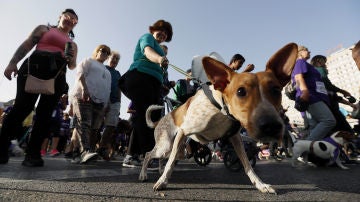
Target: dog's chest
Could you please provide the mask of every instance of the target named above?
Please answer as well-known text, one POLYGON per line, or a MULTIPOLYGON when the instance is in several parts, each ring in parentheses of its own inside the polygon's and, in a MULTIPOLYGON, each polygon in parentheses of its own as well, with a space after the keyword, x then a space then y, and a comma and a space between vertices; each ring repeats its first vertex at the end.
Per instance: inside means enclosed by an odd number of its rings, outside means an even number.
POLYGON ((186 135, 190 135, 197 134, 199 140, 203 139, 203 141, 209 141, 213 140, 218 139, 224 135, 232 125, 234 123, 228 117, 220 112, 208 99, 204 94, 199 94, 190 105, 187 112, 183 123, 181 127, 184 131, 186 135))

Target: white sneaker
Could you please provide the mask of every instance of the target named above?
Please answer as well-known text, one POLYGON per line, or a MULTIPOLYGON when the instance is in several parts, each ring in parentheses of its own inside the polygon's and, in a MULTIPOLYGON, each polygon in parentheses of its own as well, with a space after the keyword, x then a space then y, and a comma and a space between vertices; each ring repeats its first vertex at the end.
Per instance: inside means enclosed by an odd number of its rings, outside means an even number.
POLYGON ((85 151, 81 153, 80 162, 80 164, 83 164, 93 160, 97 159, 98 155, 98 154, 94 152, 94 153, 87 151, 85 151))
POLYGON ((298 157, 297 159, 299 162, 306 163, 303 158, 304 157, 298 157))
POLYGON ((21 148, 20 148, 17 140, 11 140, 11 144, 10 149, 11 147, 11 153, 15 156, 23 156, 24 154, 24 150, 21 148))
POLYGON ((138 167, 142 165, 141 161, 139 159, 135 159, 129 158, 131 159, 124 159, 122 166, 124 167, 133 168, 138 167))

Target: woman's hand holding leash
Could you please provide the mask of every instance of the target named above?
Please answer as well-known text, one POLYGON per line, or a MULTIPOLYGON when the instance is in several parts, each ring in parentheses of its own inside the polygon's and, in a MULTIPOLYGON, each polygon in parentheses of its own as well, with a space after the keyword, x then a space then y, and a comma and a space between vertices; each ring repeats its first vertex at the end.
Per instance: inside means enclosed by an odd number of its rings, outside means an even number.
POLYGON ((160 63, 159 63, 161 67, 166 69, 168 66, 169 62, 167 58, 165 57, 167 56, 163 56, 162 58, 161 56, 161 60, 160 63))

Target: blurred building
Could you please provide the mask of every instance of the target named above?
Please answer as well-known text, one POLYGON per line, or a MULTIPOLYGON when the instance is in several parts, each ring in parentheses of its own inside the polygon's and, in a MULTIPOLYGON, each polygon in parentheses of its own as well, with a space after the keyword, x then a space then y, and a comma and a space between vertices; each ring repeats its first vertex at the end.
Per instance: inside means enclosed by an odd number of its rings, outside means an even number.
MULTIPOLYGON (((354 45, 348 48, 340 48, 330 53, 327 57, 328 76, 332 83, 342 89, 346 90, 354 96, 358 101, 360 98, 360 94, 359 90, 360 84, 360 72, 357 67, 354 60, 353 61, 351 49, 354 45)), ((300 114, 294 107, 294 101, 288 99, 283 91, 283 107, 286 109, 288 106, 288 112, 286 113, 289 118, 291 123, 295 123, 302 124, 303 122, 302 118, 300 114)), ((352 108, 346 105, 340 104, 340 107, 344 108, 346 111, 351 112, 352 108)), ((357 120, 349 119, 348 120, 352 126, 357 120)))

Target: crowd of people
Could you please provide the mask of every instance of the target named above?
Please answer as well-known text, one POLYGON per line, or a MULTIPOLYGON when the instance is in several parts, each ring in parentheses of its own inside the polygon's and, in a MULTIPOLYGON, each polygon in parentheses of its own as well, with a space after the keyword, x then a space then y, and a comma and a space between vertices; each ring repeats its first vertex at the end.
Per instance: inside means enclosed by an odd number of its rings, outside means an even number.
MULTIPOLYGON (((141 36, 135 49, 133 64, 123 76, 115 69, 120 59, 120 54, 104 44, 98 45, 94 50, 91 57, 84 59, 77 65, 77 45, 73 40, 75 36, 73 30, 79 19, 74 9, 67 9, 59 15, 58 25, 40 25, 35 28, 30 35, 19 47, 5 70, 4 74, 10 81, 13 76, 17 76, 17 92, 14 104, 3 120, 0 138, 0 164, 6 164, 9 159, 9 148, 11 140, 18 139, 24 135, 22 124, 27 115, 35 108, 35 116, 26 149, 22 166, 36 167, 45 165, 42 158, 48 151, 50 156, 55 156, 64 150, 59 151, 59 147, 62 125, 66 125, 62 119, 64 109, 69 105, 70 110, 68 114, 72 116, 72 131, 68 130, 69 147, 66 154, 72 153, 74 163, 85 163, 96 159, 99 155, 107 160, 111 158, 110 151, 116 138, 115 134, 121 122, 119 115, 121 99, 121 92, 131 100, 134 112, 131 118, 131 138, 119 138, 123 141, 127 140, 129 148, 125 162, 133 155, 140 155, 150 150, 154 145, 153 131, 146 126, 145 119, 145 110, 152 104, 159 104, 161 94, 161 88, 167 76, 167 69, 168 61, 166 57, 167 47, 163 42, 170 42, 172 38, 172 27, 170 23, 164 20, 159 20, 149 27, 149 32, 141 36), (46 80, 55 77, 55 93, 49 94, 26 92, 25 87, 27 78, 30 73, 40 79, 46 80), (76 69, 77 73, 73 89, 68 90, 66 80, 66 66, 70 69, 76 69), (35 51, 26 59, 18 70, 17 63, 25 57, 35 46, 35 51), (68 47, 70 42, 70 49, 65 52, 68 47), (105 61, 108 61, 108 65, 104 65, 105 61), (54 76, 59 71, 59 76, 54 76), (35 105, 38 98, 39 102, 35 105)), ((130 125, 122 124, 128 130, 121 130, 125 133, 129 133, 130 125)), ((160 113, 154 117, 159 120, 160 113)))
MULTIPOLYGON (((60 14, 57 26, 40 25, 35 28, 30 35, 18 48, 5 70, 4 74, 10 81, 13 75, 17 75, 17 91, 15 101, 11 109, 7 112, 2 124, 0 139, 0 164, 6 164, 9 160, 9 149, 12 140, 18 140, 24 136, 23 120, 36 109, 31 128, 31 134, 28 138, 23 166, 32 167, 44 166, 43 155, 56 156, 63 152, 67 157, 71 157, 73 163, 85 163, 98 159, 98 155, 106 160, 111 160, 116 146, 127 150, 122 166, 127 167, 134 167, 141 164, 139 156, 143 155, 154 147, 155 143, 153 130, 146 125, 145 114, 148 107, 154 104, 162 105, 162 98, 169 93, 169 88, 174 88, 176 99, 182 103, 195 94, 199 86, 190 83, 192 77, 191 70, 187 71, 186 78, 176 82, 169 82, 167 70, 169 62, 167 58, 167 46, 162 43, 172 41, 173 32, 172 25, 164 20, 158 20, 149 27, 149 32, 142 35, 136 45, 132 64, 123 76, 116 68, 120 59, 120 53, 113 50, 107 45, 101 44, 96 47, 90 56, 77 63, 77 45, 73 40, 75 36, 73 30, 79 19, 77 15, 73 9, 66 9, 60 14), (51 94, 32 93, 25 90, 27 77, 31 74, 41 79, 55 78, 55 93, 51 94), (121 93, 132 101, 128 111, 131 115, 129 122, 120 119, 121 93), (77 71, 73 89, 69 89, 66 79, 66 67, 77 71), (34 47, 35 49, 18 70, 17 65, 34 47), (71 44, 69 50, 65 52, 67 42, 71 44), (69 113, 64 112, 69 107, 69 113)), ((296 86, 296 107, 300 112, 309 130, 308 140, 320 140, 334 130, 353 131, 339 111, 338 102, 348 104, 356 110, 357 106, 344 99, 339 99, 336 93, 340 93, 347 97, 351 97, 350 93, 333 85, 327 76, 326 63, 326 57, 319 55, 313 57, 310 64, 306 61, 310 58, 310 51, 304 46, 298 46, 298 57, 290 79, 296 86)), ((235 54, 227 65, 234 71, 239 71, 246 59, 240 54, 235 54)), ((255 68, 253 64, 248 64, 242 72, 251 72, 255 68)), ((161 112, 152 114, 152 120, 159 120, 161 116, 161 112)))

